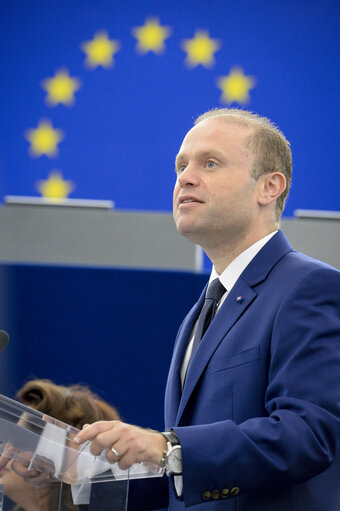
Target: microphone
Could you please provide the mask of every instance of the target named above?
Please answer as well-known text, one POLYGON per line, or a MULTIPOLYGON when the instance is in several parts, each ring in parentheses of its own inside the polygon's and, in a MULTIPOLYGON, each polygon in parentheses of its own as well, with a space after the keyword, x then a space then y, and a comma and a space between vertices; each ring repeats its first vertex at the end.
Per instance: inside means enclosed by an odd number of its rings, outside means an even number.
POLYGON ((9 339, 9 335, 6 331, 2 330, 0 330, 0 352, 5 348, 8 343, 9 339))

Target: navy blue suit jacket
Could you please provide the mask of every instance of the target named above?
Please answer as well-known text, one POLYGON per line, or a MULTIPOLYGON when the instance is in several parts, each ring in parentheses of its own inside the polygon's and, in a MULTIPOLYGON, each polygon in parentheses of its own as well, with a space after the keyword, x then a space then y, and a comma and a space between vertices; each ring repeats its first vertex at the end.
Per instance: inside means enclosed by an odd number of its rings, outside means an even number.
POLYGON ((191 506, 198 511, 340 511, 340 271, 293 250, 280 230, 262 249, 246 268, 230 292, 198 347, 188 371, 184 389, 181 393, 179 371, 192 327, 203 304, 205 290, 180 327, 169 373, 165 399, 165 429, 173 427, 179 437, 183 454, 183 497, 178 499, 171 484, 169 510, 179 511, 191 506))

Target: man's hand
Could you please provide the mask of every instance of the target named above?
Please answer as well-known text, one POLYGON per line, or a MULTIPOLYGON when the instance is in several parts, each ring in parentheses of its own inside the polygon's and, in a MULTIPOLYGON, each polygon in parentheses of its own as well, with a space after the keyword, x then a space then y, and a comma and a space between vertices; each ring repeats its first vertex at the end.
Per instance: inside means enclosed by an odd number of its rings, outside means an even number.
POLYGON ((53 477, 51 473, 47 472, 42 472, 37 470, 33 468, 29 469, 26 465, 21 462, 17 461, 13 461, 11 464, 11 470, 21 477, 24 481, 30 485, 35 488, 43 488, 53 481, 57 481, 53 477))
POLYGON ((29 468, 33 454, 30 452, 21 451, 8 445, 0 457, 0 468, 4 468, 10 462, 10 469, 22 478, 27 483, 36 488, 41 488, 47 486, 50 482, 55 481, 52 474, 55 472, 53 462, 45 458, 40 457, 35 459, 40 462, 40 466, 43 466, 45 470, 41 471, 34 468, 29 468))
POLYGON ((163 453, 167 445, 165 438, 157 431, 142 428, 124 423, 115 419, 114 421, 100 421, 87 426, 78 434, 74 438, 75 443, 79 445, 87 441, 91 441, 90 450, 96 456, 106 450, 106 458, 111 463, 118 462, 119 468, 125 470, 135 463, 148 462, 160 465, 163 453))

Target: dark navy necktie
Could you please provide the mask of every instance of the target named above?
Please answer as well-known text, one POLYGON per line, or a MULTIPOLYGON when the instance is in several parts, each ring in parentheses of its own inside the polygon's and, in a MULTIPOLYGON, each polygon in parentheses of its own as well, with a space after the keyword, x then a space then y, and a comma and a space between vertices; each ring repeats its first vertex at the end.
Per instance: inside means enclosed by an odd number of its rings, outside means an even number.
POLYGON ((189 365, 199 344, 214 317, 217 307, 219 302, 226 290, 218 278, 216 278, 209 285, 207 290, 204 304, 199 315, 198 321, 193 343, 192 350, 189 362, 189 365))

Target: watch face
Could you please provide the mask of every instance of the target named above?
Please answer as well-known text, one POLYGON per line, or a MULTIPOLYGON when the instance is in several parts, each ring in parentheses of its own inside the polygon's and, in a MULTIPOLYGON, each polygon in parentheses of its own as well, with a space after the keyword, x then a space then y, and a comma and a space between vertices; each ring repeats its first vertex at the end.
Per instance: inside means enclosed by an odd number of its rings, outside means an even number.
POLYGON ((180 446, 179 445, 171 448, 168 453, 167 458, 167 469, 169 473, 174 474, 181 474, 182 472, 182 451, 180 446))

